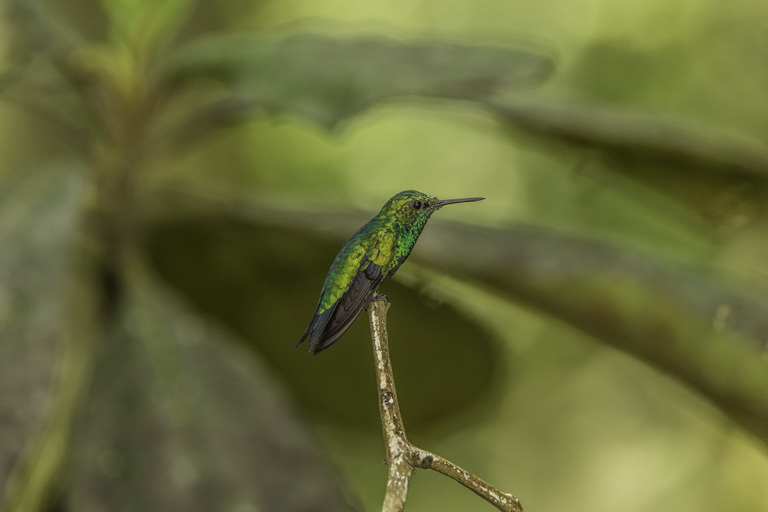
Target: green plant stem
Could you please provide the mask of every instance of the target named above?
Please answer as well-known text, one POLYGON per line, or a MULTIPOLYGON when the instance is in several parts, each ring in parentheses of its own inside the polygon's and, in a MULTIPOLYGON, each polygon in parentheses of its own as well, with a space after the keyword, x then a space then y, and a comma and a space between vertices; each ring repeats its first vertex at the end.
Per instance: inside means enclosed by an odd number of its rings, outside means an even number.
POLYGON ((449 477, 471 490, 500 510, 506 512, 522 512, 523 509, 519 501, 514 495, 500 491, 481 479, 440 456, 417 447, 408 441, 399 408, 388 346, 388 335, 386 325, 386 315, 390 305, 385 296, 376 296, 368 306, 381 420, 386 450, 386 459, 389 469, 389 474, 382 512, 398 512, 404 510, 410 479, 415 468, 431 469, 449 477))

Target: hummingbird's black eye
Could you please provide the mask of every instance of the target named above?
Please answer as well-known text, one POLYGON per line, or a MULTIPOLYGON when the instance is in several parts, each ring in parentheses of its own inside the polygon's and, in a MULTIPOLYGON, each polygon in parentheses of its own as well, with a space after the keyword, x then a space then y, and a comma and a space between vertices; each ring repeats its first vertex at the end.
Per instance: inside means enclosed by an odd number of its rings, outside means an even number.
POLYGON ((414 199, 411 203, 411 207, 415 210, 418 210, 422 208, 422 203, 418 199, 414 199))

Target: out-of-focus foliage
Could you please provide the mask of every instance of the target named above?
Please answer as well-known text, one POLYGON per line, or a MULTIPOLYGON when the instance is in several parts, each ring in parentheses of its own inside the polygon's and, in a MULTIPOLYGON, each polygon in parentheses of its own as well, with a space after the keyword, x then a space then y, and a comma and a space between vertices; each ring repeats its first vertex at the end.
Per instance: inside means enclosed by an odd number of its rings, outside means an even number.
POLYGON ((66 293, 71 252, 77 239, 77 216, 83 189, 80 169, 45 168, 39 171, 5 180, 0 191, 2 199, 0 231, 0 330, 2 337, 0 356, 3 365, 0 380, 5 397, 0 408, 0 440, 0 452, 3 481, 8 483, 7 490, 15 483, 8 480, 10 467, 18 466, 17 474, 24 472, 22 460, 23 455, 42 466, 47 462, 34 444, 35 433, 45 425, 57 422, 54 414, 65 414, 56 402, 61 398, 54 384, 62 371, 62 362, 66 359, 67 315, 72 312, 62 300, 66 293))
POLYGON ((218 330, 204 325, 164 291, 154 289, 139 276, 136 288, 127 297, 120 331, 101 346, 93 375, 93 384, 75 447, 68 506, 78 510, 168 510, 183 506, 185 510, 240 509, 303 511, 317 510, 317 502, 331 510, 353 510, 345 496, 336 489, 333 478, 334 469, 322 458, 280 389, 272 380, 271 372, 260 365, 218 330))
MULTIPOLYGON (((376 510, 386 481, 366 325, 362 319, 333 350, 313 358, 293 349, 314 308, 325 272, 342 242, 393 194, 409 187, 442 197, 485 196, 487 201, 435 215, 411 259, 382 290, 392 301, 389 336, 409 437, 520 497, 525 507, 540 510, 765 510, 768 427, 766 351, 768 295, 766 180, 768 161, 764 19, 768 6, 753 1, 605 2, 398 1, 379 4, 297 0, 292 2, 101 0, 52 1, 1 0, 0 51, 0 391, 0 497, 4 510, 376 510), (440 222, 461 215, 464 225, 440 222)), ((408 510, 479 510, 488 506, 452 484, 421 473, 413 481, 408 510)))
POLYGON ((254 37, 251 33, 233 37, 221 37, 201 41, 174 57, 168 67, 166 79, 176 88, 203 78, 220 80, 237 88, 242 104, 277 115, 290 113, 332 129, 343 118, 363 111, 378 102, 397 96, 415 96, 471 100, 481 100, 501 90, 517 88, 528 83, 540 81, 551 73, 552 63, 549 59, 531 52, 494 46, 473 46, 443 43, 416 43, 404 45, 398 41, 374 38, 344 40, 312 34, 289 37, 254 37))

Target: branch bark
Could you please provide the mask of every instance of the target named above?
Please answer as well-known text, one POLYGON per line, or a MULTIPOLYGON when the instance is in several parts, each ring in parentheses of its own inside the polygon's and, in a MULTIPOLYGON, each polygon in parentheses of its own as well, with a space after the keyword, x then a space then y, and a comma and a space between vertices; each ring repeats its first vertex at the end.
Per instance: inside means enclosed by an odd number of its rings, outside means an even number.
POLYGON ((368 306, 381 420, 386 450, 386 459, 389 470, 387 486, 382 512, 401 512, 404 508, 411 476, 416 468, 431 469, 449 477, 466 487, 502 511, 507 512, 523 512, 520 502, 514 495, 500 491, 480 478, 438 455, 417 447, 408 441, 398 403, 388 345, 388 337, 386 325, 386 316, 390 305, 385 296, 381 295, 374 298, 368 306))

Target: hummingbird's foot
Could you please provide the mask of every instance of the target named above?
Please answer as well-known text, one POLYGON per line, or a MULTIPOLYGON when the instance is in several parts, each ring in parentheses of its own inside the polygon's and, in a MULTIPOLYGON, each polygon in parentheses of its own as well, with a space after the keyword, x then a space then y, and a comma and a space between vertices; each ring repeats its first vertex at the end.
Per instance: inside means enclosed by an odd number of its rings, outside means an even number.
POLYGON ((382 294, 377 294, 370 300, 375 301, 381 301, 388 302, 388 298, 386 295, 382 294))

